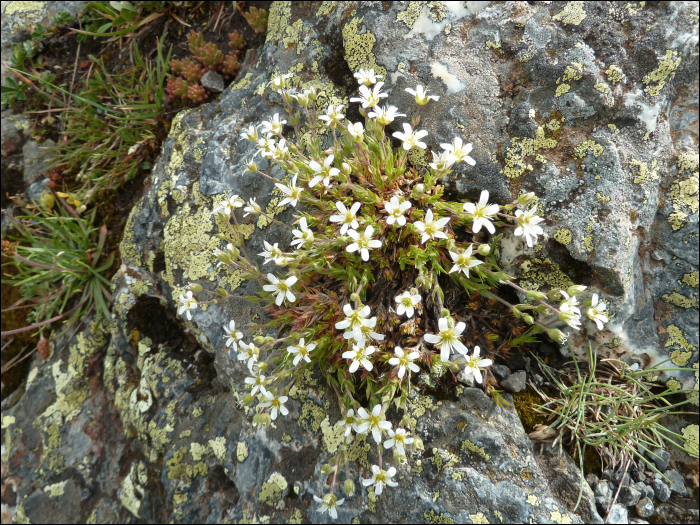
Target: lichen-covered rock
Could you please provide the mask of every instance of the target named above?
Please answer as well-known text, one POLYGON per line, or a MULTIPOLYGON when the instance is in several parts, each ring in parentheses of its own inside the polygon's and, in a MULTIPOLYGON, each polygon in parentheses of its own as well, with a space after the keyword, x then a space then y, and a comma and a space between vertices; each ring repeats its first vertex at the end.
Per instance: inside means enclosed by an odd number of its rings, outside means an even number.
MULTIPOLYGON (((290 395, 290 415, 266 430, 255 430, 240 401, 246 370, 224 346, 224 325, 234 318, 238 328, 264 315, 248 302, 233 300, 196 309, 191 322, 176 316, 176 301, 190 282, 247 295, 259 285, 216 263, 211 253, 231 235, 225 223, 210 211, 229 193, 256 199, 270 215, 290 224, 294 211, 275 207, 281 198, 268 180, 243 173, 256 150, 238 135, 243 128, 282 111, 280 97, 264 88, 272 73, 291 73, 295 88, 316 87, 320 105, 346 103, 357 87, 351 73, 370 66, 383 75, 393 104, 406 108, 410 102, 404 88, 422 84, 442 98, 420 113, 432 149, 458 135, 474 144, 475 168, 458 168, 448 181, 453 194, 474 199, 483 187, 504 204, 524 189, 538 193, 550 239, 534 250, 507 236, 500 247, 501 260, 531 288, 586 283, 599 293, 615 316, 604 332, 572 338, 576 346, 591 339, 599 354, 639 359, 644 365, 670 357, 678 364, 692 366, 697 346, 697 58, 697 4, 684 2, 619 6, 601 2, 335 3, 275 2, 270 10, 266 45, 246 56, 239 78, 216 102, 178 114, 143 198, 130 215, 121 246, 123 266, 114 278, 114 306, 107 355, 82 350, 77 342, 38 366, 20 402, 3 410, 5 479, 14 479, 16 520, 42 520, 41 508, 56 508, 56 519, 106 521, 326 521, 311 496, 326 494, 328 481, 319 471, 341 444, 340 414, 333 392, 312 373, 297 381, 290 395), (103 385, 91 378, 89 354, 103 358, 103 385), (40 465, 30 473, 28 457, 40 465), (69 499, 49 507, 53 497, 69 499)), ((574 512, 579 482, 577 467, 566 457, 535 453, 513 409, 499 407, 479 390, 458 388, 456 392, 413 397, 409 407, 426 448, 398 468, 398 487, 376 497, 358 484, 376 458, 375 447, 360 435, 348 446, 358 493, 339 508, 339 521, 388 522, 600 522, 592 491, 585 485, 581 506, 574 512)), ((263 217, 238 226, 250 255, 262 251, 262 239, 288 245, 287 231, 263 217)), ((698 385, 694 374, 677 373, 674 384, 698 385)), ((410 157, 416 165, 427 161, 419 155, 410 157)))

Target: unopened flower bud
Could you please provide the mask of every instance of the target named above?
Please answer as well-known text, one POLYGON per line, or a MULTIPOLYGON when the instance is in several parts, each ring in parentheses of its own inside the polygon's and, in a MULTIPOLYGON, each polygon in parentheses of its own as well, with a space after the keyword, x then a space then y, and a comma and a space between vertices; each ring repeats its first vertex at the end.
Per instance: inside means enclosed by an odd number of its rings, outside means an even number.
POLYGON ((265 338, 262 336, 255 336, 253 339, 254 343, 257 345, 261 345, 265 342, 265 338))
POLYGON ((522 314, 522 319, 528 324, 532 325, 534 322, 534 320, 532 316, 528 314, 522 314))
POLYGON ((448 309, 444 308, 441 311, 441 317, 449 318, 448 319, 448 323, 450 319, 450 312, 448 309))
POLYGON ((485 244, 481 244, 477 249, 478 253, 483 256, 487 256, 490 253, 491 249, 489 245, 485 244))
POLYGON ((261 362, 257 362, 256 365, 259 371, 264 373, 268 368, 268 364, 265 362, 259 361, 261 362))
POLYGON ((358 294, 357 293, 353 293, 352 295, 351 293, 350 300, 352 302, 360 302, 360 298, 358 294))
POLYGON ((351 171, 352 171, 351 167, 347 162, 343 162, 341 165, 341 171, 346 175, 350 175, 351 171))
POLYGON ((352 479, 347 479, 344 484, 344 491, 346 496, 350 498, 354 496, 355 492, 355 485, 352 479))
POLYGON ((584 292, 587 288, 586 286, 578 285, 573 285, 567 288, 567 292, 571 297, 579 295, 584 292))
POLYGON ((551 339, 560 343, 564 343, 565 342, 567 337, 564 333, 557 329, 552 329, 547 331, 548 334, 551 339))
POLYGON ((235 247, 231 246, 232 247, 228 248, 228 252, 232 259, 236 259, 239 257, 240 253, 239 249, 235 247))
POLYGON ((321 474, 325 475, 329 475, 334 472, 335 468, 328 464, 324 464, 321 469, 321 474))
POLYGON ((258 169, 257 166, 255 162, 251 160, 251 161, 246 163, 246 172, 249 173, 253 173, 257 172, 258 169))
POLYGON ((547 298, 547 295, 541 292, 535 291, 529 291, 525 293, 527 297, 532 300, 541 301, 547 298))
POLYGON ((271 422, 271 417, 269 413, 262 413, 264 414, 259 414, 260 418, 260 423, 259 421, 260 426, 265 427, 266 427, 270 426, 271 422))
POLYGON ((201 285, 197 283, 190 283, 188 289, 194 293, 198 293, 202 291, 203 291, 203 289, 201 285))
POLYGON ((242 397, 241 402, 244 406, 249 406, 253 403, 255 399, 251 394, 247 393, 242 397))
POLYGON ((413 446, 416 450, 420 452, 424 450, 424 446, 423 441, 419 436, 415 436, 414 439, 413 446))
POLYGON ((407 463, 407 458, 405 454, 401 454, 397 449, 394 449, 393 454, 393 458, 395 463, 402 465, 407 463))
POLYGON ((526 205, 530 203, 535 197, 535 193, 533 192, 529 192, 518 197, 518 203, 522 205, 526 205))
POLYGON ((416 185, 415 185, 413 190, 414 196, 418 197, 422 196, 425 192, 425 188, 424 184, 420 183, 416 185))
POLYGON ((549 310, 547 306, 545 305, 540 304, 536 309, 538 313, 543 315, 547 314, 549 310))
POLYGON ((317 98, 317 93, 315 87, 311 86, 310 86, 306 93, 308 93, 309 100, 311 101, 315 101, 317 98))

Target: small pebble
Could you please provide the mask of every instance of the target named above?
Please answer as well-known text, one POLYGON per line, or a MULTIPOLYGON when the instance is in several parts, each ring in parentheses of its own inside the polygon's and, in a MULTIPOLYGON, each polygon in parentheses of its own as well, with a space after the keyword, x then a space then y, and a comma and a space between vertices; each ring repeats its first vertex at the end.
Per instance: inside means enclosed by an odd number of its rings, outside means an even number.
POLYGON ((663 481, 659 480, 653 480, 652 485, 656 499, 661 502, 665 502, 669 500, 671 495, 671 489, 663 481))
POLYGON ((653 515, 655 511, 654 503, 648 498, 644 498, 637 503, 636 508, 637 515, 641 518, 647 518, 653 515))

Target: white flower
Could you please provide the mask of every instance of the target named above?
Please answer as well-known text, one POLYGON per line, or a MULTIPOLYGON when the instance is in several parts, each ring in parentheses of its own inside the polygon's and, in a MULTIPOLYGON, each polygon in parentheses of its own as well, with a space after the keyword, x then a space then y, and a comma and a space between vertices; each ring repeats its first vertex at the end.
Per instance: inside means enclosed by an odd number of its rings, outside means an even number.
POLYGON ((262 211, 259 205, 256 201, 256 198, 251 198, 248 203, 248 206, 244 207, 244 211, 247 213, 244 213, 244 217, 248 216, 250 214, 256 215, 261 213, 262 211))
POLYGON ((383 78, 383 76, 375 73, 373 69, 365 70, 361 68, 358 72, 354 73, 354 76, 357 80, 360 85, 364 85, 368 86, 375 83, 379 80, 383 78))
POLYGON ((193 296, 193 291, 186 291, 186 297, 181 294, 179 297, 179 300, 181 304, 178 309, 178 315, 182 315, 185 311, 188 320, 191 320, 192 318, 190 311, 197 308, 197 300, 193 296))
POLYGON ((533 247, 533 236, 535 243, 538 235, 542 235, 544 233, 542 228, 537 225, 545 219, 535 215, 536 207, 534 207, 528 211, 516 210, 515 214, 518 226, 514 232, 515 237, 524 235, 529 247, 533 247))
POLYGON ((367 86, 363 85, 359 87, 360 97, 355 97, 350 99, 350 102, 358 102, 362 104, 363 108, 373 108, 378 105, 381 98, 385 98, 389 95, 380 92, 385 82, 378 82, 372 90, 367 86))
POLYGON ((313 497, 315 502, 321 504, 317 510, 319 512, 328 512, 328 513, 332 519, 337 519, 337 507, 342 505, 344 501, 344 498, 339 500, 337 498, 334 494, 328 494, 322 499, 314 495, 313 497))
POLYGON ((345 359, 350 359, 351 363, 348 371, 352 374, 362 365, 367 371, 371 371, 373 367, 371 361, 369 361, 368 357, 375 352, 375 347, 371 346, 364 348, 360 345, 353 345, 353 350, 344 352, 341 356, 345 359))
POLYGON ((252 372, 253 365, 257 362, 260 350, 252 343, 249 345, 242 341, 239 344, 238 361, 246 361, 248 367, 252 372))
POLYGON ((369 112, 368 115, 369 118, 373 118, 383 126, 390 124, 395 118, 400 116, 405 117, 405 114, 397 113, 398 109, 394 106, 384 106, 384 108, 377 105, 373 109, 373 111, 369 112))
POLYGON ((272 274, 268 274, 267 277, 272 284, 263 286, 263 290, 274 293, 277 293, 277 297, 275 302, 277 306, 280 306, 286 296, 287 300, 291 302, 295 301, 295 297, 290 290, 290 287, 294 285, 297 281, 297 276, 292 276, 283 281, 281 281, 272 274))
POLYGON ((311 91, 307 90, 302 93, 298 93, 293 95, 293 97, 301 106, 305 108, 309 106, 310 100, 310 92, 311 91))
POLYGON ((288 415, 289 411, 284 405, 289 398, 286 396, 274 396, 270 391, 265 391, 264 395, 268 401, 259 404, 261 408, 271 407, 271 418, 273 421, 277 419, 278 411, 284 416, 288 415))
POLYGON ((491 221, 501 208, 496 204, 488 204, 489 194, 488 190, 483 190, 480 195, 480 198, 477 204, 469 202, 464 204, 463 208, 465 212, 473 215, 473 220, 472 229, 473 233, 478 233, 483 225, 488 230, 490 234, 495 234, 495 228, 491 221))
POLYGON ((322 166, 317 162, 313 160, 309 163, 309 167, 314 171, 316 175, 309 183, 309 187, 313 187, 322 180, 325 187, 328 187, 330 183, 330 178, 340 173, 340 169, 331 166, 334 160, 334 155, 328 155, 322 166))
POLYGON ((285 88, 287 79, 291 78, 292 74, 288 73, 289 74, 279 75, 279 74, 272 77, 272 79, 268 82, 268 86, 271 85, 275 91, 279 91, 285 88))
POLYGON ((315 343, 311 343, 305 344, 304 338, 301 338, 296 346, 288 346, 287 351, 291 354, 295 354, 293 365, 297 366, 299 362, 303 359, 308 363, 312 362, 308 354, 315 349, 316 345, 315 343))
POLYGON ((590 307, 586 310, 586 314, 591 320, 595 321, 596 325, 599 330, 603 330, 604 326, 604 323, 608 323, 609 319, 603 312, 606 310, 607 306, 605 303, 599 302, 599 298, 597 294, 593 294, 590 307))
POLYGON ((398 376, 401 380, 404 377, 406 368, 417 374, 420 370, 418 366, 412 362, 421 355, 417 352, 413 352, 409 354, 405 353, 402 348, 397 346, 394 351, 396 356, 389 360, 390 365, 399 367, 398 376))
POLYGON ((438 323, 439 331, 438 335, 430 334, 425 334, 424 338, 426 342, 440 346, 441 352, 441 360, 446 363, 449 359, 450 353, 455 351, 466 356, 468 349, 460 342, 460 337, 466 326, 464 322, 459 322, 453 328, 449 328, 448 321, 446 318, 440 318, 438 323))
POLYGON ((246 168, 245 172, 248 173, 254 173, 258 171, 258 168, 256 163, 252 160, 248 162, 246 162, 246 168))
POLYGON ((377 404, 369 414, 363 407, 358 409, 358 414, 361 421, 362 422, 357 425, 356 432, 363 433, 370 430, 376 443, 381 443, 382 431, 385 431, 391 428, 391 423, 384 420, 384 416, 381 412, 381 404, 377 404))
POLYGON ((264 243, 265 250, 257 255, 265 257, 265 262, 264 260, 263 265, 269 263, 267 262, 274 261, 278 265, 282 266, 286 264, 287 260, 280 248, 278 246, 278 242, 271 246, 267 241, 263 241, 264 243))
POLYGON ((328 219, 332 222, 337 222, 341 223, 340 235, 345 235, 349 227, 356 229, 360 226, 356 218, 356 214, 362 204, 358 202, 354 203, 348 210, 342 202, 336 202, 336 207, 340 213, 340 215, 333 215, 328 219))
POLYGON ((300 222, 300 226, 299 230, 295 229, 292 232, 295 238, 291 243, 292 246, 297 245, 300 247, 305 244, 313 242, 314 238, 313 232, 308 228, 306 218, 302 217, 299 222, 300 222))
POLYGON ((321 120, 325 121, 327 126, 333 129, 337 127, 337 124, 341 122, 345 115, 341 113, 342 109, 345 106, 342 104, 334 107, 332 104, 327 107, 326 114, 318 117, 320 121, 321 120))
POLYGON ((252 377, 245 377, 244 381, 246 385, 251 385, 251 390, 250 394, 255 396, 259 390, 264 396, 266 394, 265 383, 265 375, 256 375, 252 377))
POLYGON ((414 315, 414 308, 421 300, 421 295, 417 294, 412 296, 409 291, 405 291, 395 298, 395 302, 399 304, 396 309, 397 315, 402 315, 406 312, 407 317, 410 318, 414 315))
POLYGON ((468 155, 472 150, 472 143, 463 144, 461 137, 455 137, 452 144, 446 143, 439 144, 442 148, 453 155, 457 163, 465 161, 472 166, 476 164, 475 160, 468 155))
POLYGON ((418 221, 414 223, 415 227, 422 233, 421 243, 425 243, 427 240, 439 238, 448 239, 447 235, 441 231, 449 221, 449 217, 442 218, 437 220, 433 220, 433 213, 431 209, 429 209, 426 214, 425 221, 418 221))
POLYGON ((230 320, 228 327, 224 324, 224 330, 228 337, 226 341, 226 347, 232 347, 237 353, 238 349, 238 343, 243 337, 243 333, 235 328, 235 320, 230 320))
POLYGON ((252 142, 256 142, 259 138, 257 130, 255 126, 251 124, 249 127, 240 134, 240 139, 245 139, 252 142))
POLYGON ((336 323, 335 328, 339 330, 348 330, 356 341, 360 341, 362 338, 362 327, 370 323, 366 318, 370 314, 371 310, 369 306, 364 306, 355 310, 347 303, 343 308, 346 318, 342 321, 336 323))
POLYGON ((385 209, 389 215, 386 220, 387 224, 392 225, 395 221, 401 226, 406 225, 406 220, 404 216, 405 212, 412 207, 411 203, 407 201, 400 203, 398 197, 394 196, 385 204, 385 209))
POLYGON ((236 194, 227 198, 212 211, 212 215, 218 214, 227 217, 232 213, 234 208, 237 208, 243 206, 242 200, 236 194))
POLYGON ((406 430, 402 428, 397 429, 395 434, 393 430, 388 430, 387 433, 389 435, 390 439, 384 442, 384 448, 388 449, 395 446, 397 450, 401 455, 405 455, 405 446, 414 443, 414 438, 408 436, 406 430))
POLYGON ((364 233, 360 234, 357 231, 353 230, 348 231, 348 234, 355 242, 347 246, 346 250, 351 253, 359 250, 363 261, 369 261, 369 249, 381 248, 382 244, 380 240, 372 240, 371 238, 374 232, 374 228, 371 226, 367 226, 364 233))
POLYGON ((348 132, 356 143, 358 143, 362 141, 364 137, 364 128, 361 122, 355 123, 349 123, 347 127, 348 132))
POLYGON ((449 252, 455 264, 449 273, 452 273, 456 271, 463 271, 468 279, 470 269, 483 263, 472 256, 473 245, 470 245, 465 252, 458 254, 451 251, 449 252))
POLYGON ((288 121, 284 120, 280 120, 279 114, 275 113, 271 121, 262 121, 262 132, 275 135, 281 135, 283 126, 288 121))
POLYGON ((257 152, 264 158, 271 156, 276 146, 274 139, 270 137, 266 138, 262 137, 257 140, 258 148, 257 152))
POLYGON ((480 359, 480 347, 475 345, 472 357, 466 356, 465 373, 473 375, 475 379, 478 383, 482 383, 483 381, 481 370, 493 364, 492 359, 480 359))
POLYGON ((429 164, 430 168, 437 172, 441 174, 448 171, 455 164, 456 160, 454 156, 449 152, 443 152, 439 154, 432 152, 433 158, 433 162, 429 164))
POLYGON ((345 437, 347 437, 351 434, 352 430, 355 430, 358 423, 358 419, 355 415, 354 411, 352 408, 348 410, 344 420, 345 424, 345 437))
POLYGON ((344 332, 344 339, 354 339, 359 346, 364 346, 369 338, 374 340, 381 341, 386 337, 373 331, 374 327, 376 326, 377 320, 376 316, 369 319, 365 320, 359 330, 359 337, 357 337, 357 333, 354 331, 344 332))
POLYGON ((391 480, 396 474, 396 470, 393 466, 387 470, 380 469, 377 465, 373 465, 372 470, 373 474, 372 478, 361 480, 364 487, 374 485, 374 493, 378 496, 382 494, 384 485, 391 487, 395 487, 399 484, 391 480))
POLYGON ((560 293, 566 300, 559 305, 559 320, 565 323, 576 330, 580 329, 580 311, 577 307, 578 301, 576 297, 569 297, 568 293, 560 289, 560 293))
POLYGON ((419 140, 428 135, 428 131, 424 130, 416 131, 414 132, 410 124, 403 123, 404 132, 395 132, 391 135, 402 141, 404 150, 409 150, 413 147, 416 146, 422 149, 426 149, 427 145, 419 140))
POLYGON ((295 207, 300 199, 302 192, 302 188, 296 186, 297 179, 298 175, 295 175, 289 185, 285 185, 280 183, 275 183, 275 185, 285 196, 281 202, 277 205, 278 207, 290 204, 295 207))
POLYGON ((432 95, 433 96, 428 96, 422 85, 418 85, 415 91, 410 88, 406 88, 405 91, 412 95, 414 95, 416 103, 421 106, 427 104, 429 100, 437 101, 441 97, 432 95))
POLYGON ((288 154, 289 150, 286 145, 286 141, 283 136, 279 141, 274 147, 270 153, 270 157, 276 160, 279 160, 283 158, 288 154))

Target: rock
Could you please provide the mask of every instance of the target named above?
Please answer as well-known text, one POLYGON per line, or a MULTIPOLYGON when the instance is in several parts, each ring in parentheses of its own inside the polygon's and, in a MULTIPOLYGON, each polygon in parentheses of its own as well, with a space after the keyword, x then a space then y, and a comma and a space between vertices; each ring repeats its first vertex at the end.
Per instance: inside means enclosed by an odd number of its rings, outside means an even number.
POLYGON ((612 481, 613 479, 614 473, 612 469, 608 468, 603 470, 602 475, 602 479, 612 481))
POLYGON ((670 456, 669 452, 661 448, 657 448, 646 452, 647 457, 654 463, 656 467, 659 471, 663 471, 667 470, 670 460, 670 456))
POLYGON ((27 191, 27 196, 32 200, 39 200, 42 194, 47 190, 46 184, 52 181, 46 178, 30 185, 27 191))
POLYGON ((612 501, 613 495, 612 487, 608 481, 599 481, 594 491, 595 502, 601 512, 606 512, 608 507, 612 501))
POLYGON ((527 376, 525 370, 521 370, 511 374, 505 379, 500 381, 500 386, 507 391, 513 393, 517 393, 525 389, 526 387, 527 376))
POLYGON ((637 515, 641 518, 646 518, 650 517, 654 514, 655 510, 654 504, 650 499, 645 497, 637 503, 635 508, 637 515))
POLYGON ((54 141, 48 138, 40 144, 33 140, 28 140, 24 145, 22 149, 23 153, 24 168, 23 177, 26 184, 28 185, 34 182, 37 178, 45 173, 49 168, 50 162, 53 155, 47 148, 56 146, 54 141))
POLYGON ((653 488, 656 499, 661 502, 665 502, 669 500, 671 495, 671 490, 667 484, 660 480, 654 480, 652 483, 652 488, 653 488))
POLYGON ((622 486, 619 490, 617 502, 620 504, 627 506, 632 506, 636 505, 639 501, 641 497, 641 492, 635 488, 628 486, 622 486))
POLYGON ((511 372, 509 368, 504 365, 500 365, 496 364, 498 365, 493 365, 492 370, 492 371, 494 375, 498 380, 502 380, 506 378, 511 372))
POLYGON ((593 473, 588 473, 586 476, 586 480, 589 486, 594 491, 596 487, 599 481, 599 480, 598 476, 593 473))
POLYGON ((620 470, 613 475, 612 479, 613 483, 617 486, 626 486, 630 485, 631 481, 630 476, 626 473, 623 474, 624 471, 620 470))
POLYGON ((628 517, 628 512, 627 507, 623 505, 616 504, 611 507, 609 514, 607 516, 606 523, 613 524, 626 524, 629 522, 628 517))
POLYGON ((681 496, 688 496, 689 493, 685 485, 685 481, 682 475, 675 470, 665 470, 664 475, 670 483, 670 487, 671 491, 680 495, 681 496))
POLYGON ((636 482, 642 482, 646 481, 646 477, 642 469, 641 469, 633 468, 635 469, 630 469, 629 473, 632 479, 636 482))
POLYGON ((693 525, 699 522, 700 514, 697 509, 685 509, 671 503, 667 503, 656 506, 656 516, 654 520, 656 523, 675 524, 682 524, 693 525))
POLYGON ((220 74, 213 70, 209 70, 202 76, 201 81, 202 86, 214 93, 221 93, 224 89, 224 79, 220 74))
POLYGON ((633 485, 640 493, 642 498, 646 497, 653 500, 654 495, 654 491, 651 486, 643 482, 638 482, 633 485))

